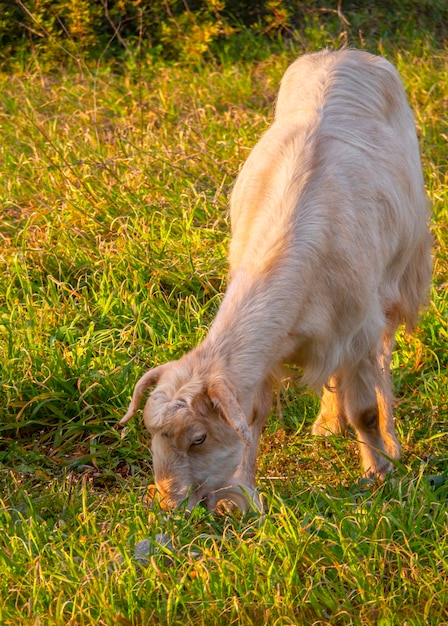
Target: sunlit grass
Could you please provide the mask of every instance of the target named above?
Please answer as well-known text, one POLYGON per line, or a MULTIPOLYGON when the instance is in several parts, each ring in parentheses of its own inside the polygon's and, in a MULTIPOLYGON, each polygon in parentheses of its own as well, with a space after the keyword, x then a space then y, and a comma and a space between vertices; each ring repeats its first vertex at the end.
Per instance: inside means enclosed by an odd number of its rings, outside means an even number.
POLYGON ((316 619, 336 620, 340 623, 441 623, 446 617, 447 588, 446 487, 433 488, 420 474, 412 478, 403 475, 376 491, 312 485, 298 477, 296 481, 297 493, 284 500, 271 495, 266 497, 267 510, 263 519, 215 519, 199 509, 189 520, 180 514, 167 516, 144 505, 142 489, 130 482, 131 491, 122 484, 111 492, 97 491, 89 484, 66 478, 30 494, 26 484, 14 487, 14 499, 20 498, 20 504, 2 502, 0 553, 2 573, 0 615, 3 624, 13 624, 20 606, 24 623, 37 623, 39 618, 49 623, 80 624, 135 623, 206 624, 247 623, 313 623, 316 619), (144 538, 151 542, 147 563, 134 559, 135 546, 144 538), (168 549, 156 542, 161 531, 171 537, 168 549))
POLYGON ((133 384, 144 369, 180 355, 204 338, 225 287, 229 189, 240 166, 271 118, 275 94, 283 71, 297 51, 287 50, 255 61, 205 65, 142 67, 138 76, 124 68, 120 76, 107 67, 43 75, 39 72, 0 76, 0 168, 0 404, 0 624, 315 624, 440 624, 448 621, 446 470, 448 461, 447 428, 447 227, 446 130, 442 129, 447 96, 446 53, 424 44, 386 51, 399 67, 415 111, 421 140, 425 178, 434 214, 435 268, 432 302, 415 337, 399 335, 393 363, 397 402, 397 428, 404 452, 393 479, 379 488, 358 484, 359 461, 352 438, 317 442, 308 434, 319 403, 308 391, 282 390, 282 421, 273 413, 260 446, 259 479, 267 510, 261 519, 233 517, 218 519, 199 509, 189 519, 179 513, 168 515, 144 503, 145 488, 152 475, 147 436, 136 419, 123 435, 115 426, 125 409, 133 384), (133 559, 135 545, 146 538, 152 543, 150 563, 144 568, 133 559), (156 544, 157 534, 170 535, 173 552, 156 544))

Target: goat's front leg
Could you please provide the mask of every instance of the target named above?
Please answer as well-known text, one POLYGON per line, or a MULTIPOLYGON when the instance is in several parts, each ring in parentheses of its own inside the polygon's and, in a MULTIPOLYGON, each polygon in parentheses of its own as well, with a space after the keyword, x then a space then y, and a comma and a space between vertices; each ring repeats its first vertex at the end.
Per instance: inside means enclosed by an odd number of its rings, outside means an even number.
MULTIPOLYGON (((235 478, 243 484, 249 485, 251 489, 255 489, 258 451, 263 427, 270 413, 272 402, 273 377, 269 375, 259 386, 253 395, 250 405, 252 407, 251 414, 248 419, 250 434, 250 443, 246 443, 243 457, 236 473, 235 478)), ((247 413, 251 411, 246 408, 247 413)))

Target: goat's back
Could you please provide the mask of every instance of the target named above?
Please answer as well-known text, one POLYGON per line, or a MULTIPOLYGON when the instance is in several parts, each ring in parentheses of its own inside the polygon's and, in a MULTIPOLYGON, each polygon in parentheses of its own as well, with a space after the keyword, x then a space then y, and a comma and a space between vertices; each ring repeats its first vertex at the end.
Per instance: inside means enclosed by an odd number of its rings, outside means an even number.
MULTIPOLYGON (((241 273, 256 275, 275 274, 276 291, 272 288, 271 298, 281 297, 282 307, 296 312, 294 322, 285 314, 292 354, 296 351, 291 336, 307 337, 307 343, 315 349, 324 338, 337 337, 334 346, 327 346, 327 352, 335 354, 335 363, 329 363, 329 370, 340 358, 336 353, 350 352, 358 333, 366 335, 365 341, 375 340, 388 316, 398 317, 410 326, 416 321, 419 307, 425 299, 431 274, 430 241, 427 225, 427 205, 413 115, 397 72, 387 60, 360 51, 348 49, 336 52, 326 51, 301 57, 288 68, 281 83, 274 122, 251 152, 235 184, 231 200, 232 238, 230 252, 231 277, 241 273)), ((327 373, 318 364, 308 382, 320 384, 327 373)))

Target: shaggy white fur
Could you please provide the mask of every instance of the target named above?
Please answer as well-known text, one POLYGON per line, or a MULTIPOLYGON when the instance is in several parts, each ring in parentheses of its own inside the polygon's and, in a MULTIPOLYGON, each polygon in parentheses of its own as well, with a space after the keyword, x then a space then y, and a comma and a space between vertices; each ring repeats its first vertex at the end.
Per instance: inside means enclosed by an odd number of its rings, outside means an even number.
POLYGON ((232 499, 244 507, 244 499, 256 498, 255 481, 256 458, 261 431, 271 406, 272 384, 277 372, 287 363, 303 369, 303 383, 323 391, 321 409, 312 431, 322 435, 343 431, 349 423, 356 431, 365 475, 383 478, 401 452, 395 435, 389 367, 396 329, 402 322, 411 330, 428 295, 432 268, 427 206, 414 121, 399 75, 386 59, 353 49, 301 56, 287 70, 281 82, 274 122, 250 154, 237 179, 231 197, 230 283, 214 322, 204 342, 176 362, 168 363, 146 373, 138 382, 124 423, 135 413, 145 389, 157 385, 144 407, 144 422, 151 433, 155 476, 163 507, 177 505, 187 497, 189 508, 204 499, 213 508, 221 498, 232 499))

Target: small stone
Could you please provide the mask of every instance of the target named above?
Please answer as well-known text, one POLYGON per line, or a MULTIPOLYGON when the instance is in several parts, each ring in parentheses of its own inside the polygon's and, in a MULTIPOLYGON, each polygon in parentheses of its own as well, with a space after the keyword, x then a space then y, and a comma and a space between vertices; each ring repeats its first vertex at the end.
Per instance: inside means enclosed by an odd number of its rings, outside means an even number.
POLYGON ((154 552, 153 547, 148 539, 146 539, 139 542, 135 545, 134 554, 134 558, 138 561, 143 565, 147 565, 149 562, 149 558, 154 552))
MULTIPOLYGON (((134 553, 134 559, 138 566, 147 567, 150 563, 150 557, 161 551, 163 552, 167 550, 174 553, 174 549, 172 545, 170 535, 160 533, 155 536, 155 541, 151 541, 147 539, 142 540, 135 544, 134 553)), ((172 559, 167 556, 164 562, 168 565, 172 564, 172 559)))
POLYGON ((171 542, 170 536, 166 534, 160 533, 155 535, 155 540, 156 542, 165 548, 171 551, 174 551, 174 549, 171 542))

